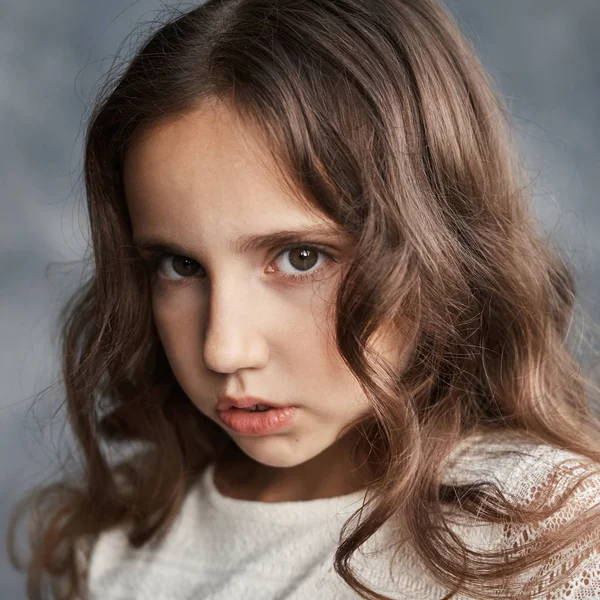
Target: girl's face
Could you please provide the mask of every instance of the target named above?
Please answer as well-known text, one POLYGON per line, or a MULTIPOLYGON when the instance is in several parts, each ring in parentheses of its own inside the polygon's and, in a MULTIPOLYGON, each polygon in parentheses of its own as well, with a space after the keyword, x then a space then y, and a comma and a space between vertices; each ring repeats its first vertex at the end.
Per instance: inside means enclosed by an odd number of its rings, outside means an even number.
MULTIPOLYGON (((152 308, 157 329, 175 378, 198 410, 224 428, 244 454, 262 465, 291 468, 309 465, 334 481, 336 469, 347 463, 348 447, 335 439, 348 422, 368 410, 368 401, 334 347, 332 306, 344 263, 352 251, 352 244, 330 219, 306 208, 286 190, 259 135, 223 104, 213 101, 184 116, 168 119, 137 135, 129 147, 124 166, 125 189, 135 243, 144 258, 152 259, 149 244, 163 248, 155 261, 156 277, 152 293, 152 308), (223 424, 215 407, 221 393, 237 397, 256 396, 282 406, 297 405, 293 420, 280 431, 263 435, 240 434, 223 424), (285 231, 298 232, 291 237, 294 248, 283 250, 283 243, 271 240, 267 245, 241 244, 285 231)), ((379 336, 374 345, 395 365, 398 358, 397 342, 379 336)))

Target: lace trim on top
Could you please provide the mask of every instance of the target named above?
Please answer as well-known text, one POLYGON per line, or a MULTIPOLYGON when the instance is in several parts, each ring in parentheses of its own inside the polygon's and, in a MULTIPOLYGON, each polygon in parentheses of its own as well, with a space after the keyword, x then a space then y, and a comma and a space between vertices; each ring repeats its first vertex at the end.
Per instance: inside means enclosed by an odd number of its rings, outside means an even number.
MULTIPOLYGON (((534 540, 544 531, 558 531, 563 526, 595 507, 600 506, 600 472, 579 460, 572 458, 560 464, 539 482, 519 491, 526 504, 541 502, 544 507, 564 497, 583 474, 589 473, 588 477, 578 484, 563 507, 552 515, 537 524, 516 527, 506 523, 503 527, 507 547, 517 549, 534 540)), ((522 591, 547 600, 567 599, 571 600, 600 599, 600 530, 593 530, 575 543, 554 554, 547 562, 521 575, 518 582, 523 584, 522 591), (534 595, 541 593, 562 574, 574 565, 578 566, 557 591, 549 592, 542 596, 534 595)))

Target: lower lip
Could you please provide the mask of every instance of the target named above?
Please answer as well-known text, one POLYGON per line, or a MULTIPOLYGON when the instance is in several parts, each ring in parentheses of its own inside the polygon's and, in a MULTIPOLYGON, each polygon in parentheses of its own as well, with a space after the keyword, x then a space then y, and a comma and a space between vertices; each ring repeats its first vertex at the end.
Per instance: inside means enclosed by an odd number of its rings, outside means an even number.
POLYGON ((234 408, 222 411, 218 411, 219 417, 224 424, 229 428, 239 433, 247 435, 265 435, 280 430, 291 422, 298 407, 284 407, 282 408, 274 408, 261 412, 249 412, 242 409, 234 408))

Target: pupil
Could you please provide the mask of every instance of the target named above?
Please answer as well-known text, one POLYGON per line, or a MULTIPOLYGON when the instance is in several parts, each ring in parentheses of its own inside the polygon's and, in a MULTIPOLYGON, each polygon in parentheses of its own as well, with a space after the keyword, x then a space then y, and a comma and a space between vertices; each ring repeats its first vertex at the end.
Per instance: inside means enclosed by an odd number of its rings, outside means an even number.
POLYGON ((184 257, 177 256, 173 258, 173 268, 175 272, 179 275, 184 277, 187 276, 194 275, 197 269, 197 263, 191 259, 184 257))
POLYGON ((290 262, 295 268, 304 269, 304 268, 308 270, 313 267, 316 263, 316 254, 313 250, 304 248, 299 250, 292 251, 290 254, 290 262), (295 263, 293 258, 296 254, 300 254, 301 258, 298 265, 293 263, 295 263), (310 257, 311 253, 313 256, 312 261, 310 257))

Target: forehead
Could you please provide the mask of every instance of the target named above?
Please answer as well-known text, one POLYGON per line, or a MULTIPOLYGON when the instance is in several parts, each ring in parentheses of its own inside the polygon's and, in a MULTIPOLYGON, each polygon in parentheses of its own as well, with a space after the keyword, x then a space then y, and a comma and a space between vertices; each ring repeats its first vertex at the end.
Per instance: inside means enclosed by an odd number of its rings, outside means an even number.
POLYGON ((244 223, 257 224, 272 219, 284 228, 293 225, 300 219, 305 223, 332 223, 329 219, 288 183, 259 130, 243 120, 224 103, 214 101, 206 103, 187 113, 167 118, 137 132, 129 144, 124 161, 124 181, 127 204, 134 227, 145 227, 167 226, 175 220, 179 229, 193 216, 201 216, 206 227, 222 227, 228 223, 240 226, 244 223))
POLYGON ((172 115, 146 125, 137 131, 131 138, 125 158, 125 168, 134 167, 141 161, 155 168, 168 168, 182 174, 190 168, 195 171, 199 169, 219 171, 227 166, 233 169, 246 169, 251 166, 254 170, 260 165, 266 173, 272 169, 273 161, 269 159, 265 141, 260 131, 249 122, 244 120, 225 103, 214 100, 207 100, 195 108, 186 112, 172 115))

